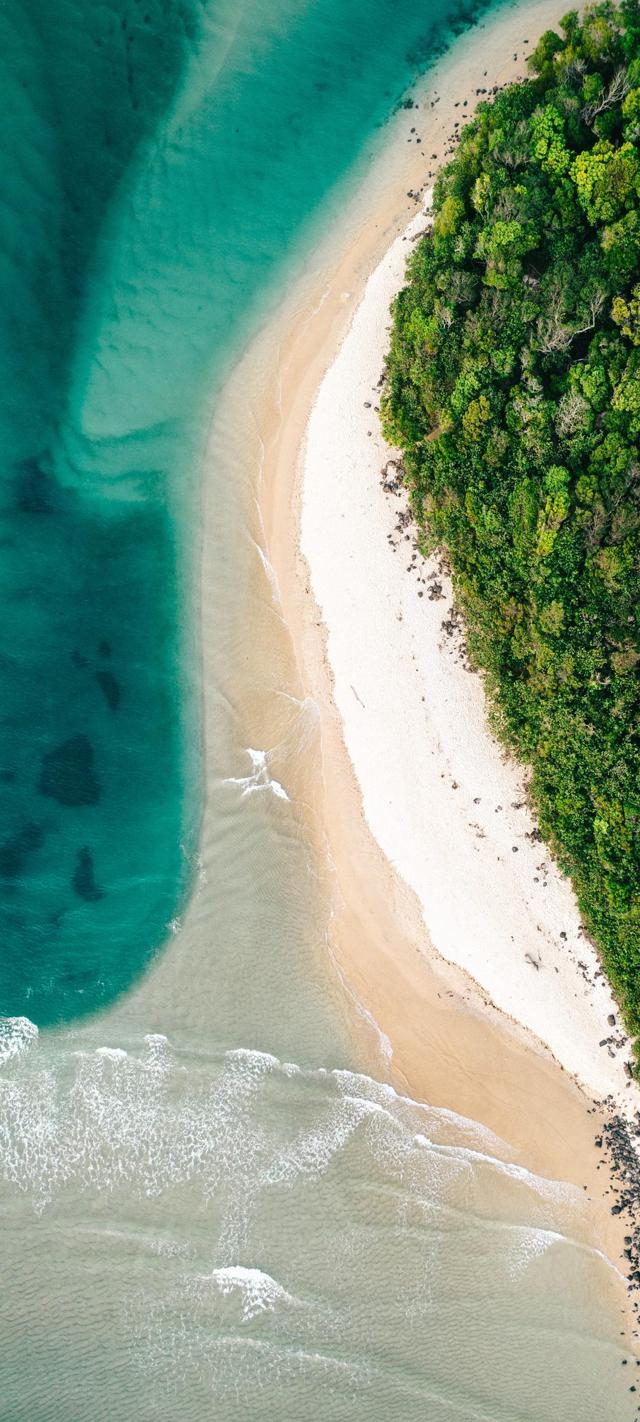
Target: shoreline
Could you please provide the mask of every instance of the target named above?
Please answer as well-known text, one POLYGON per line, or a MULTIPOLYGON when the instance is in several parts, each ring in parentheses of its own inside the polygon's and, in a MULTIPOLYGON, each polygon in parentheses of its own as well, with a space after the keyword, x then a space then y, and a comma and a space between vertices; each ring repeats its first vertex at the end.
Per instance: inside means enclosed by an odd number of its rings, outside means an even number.
MULTIPOLYGON (((300 454, 322 390, 337 394, 330 382, 361 310, 352 300, 406 238, 408 208, 398 194, 404 171, 389 204, 376 207, 375 232, 355 223, 353 243, 330 268, 324 284, 281 312, 275 344, 272 322, 241 366, 240 382, 253 381, 259 392, 254 411, 261 453, 256 544, 291 641, 300 698, 314 701, 320 721, 319 795, 291 752, 274 753, 274 772, 298 807, 326 866, 326 886, 333 906, 329 950, 364 1053, 413 1096, 478 1119, 508 1142, 531 1168, 581 1184, 591 1233, 618 1265, 625 1226, 611 1216, 607 1182, 598 1177, 594 1139, 606 1115, 592 1104, 607 1095, 625 1107, 636 1091, 624 1079, 621 1057, 596 1079, 579 1088, 575 1063, 566 1066, 530 1022, 520 1020, 517 1001, 506 1009, 462 953, 456 962, 431 941, 414 888, 391 864, 367 822, 366 792, 354 769, 342 695, 328 645, 335 628, 313 586, 316 571, 298 546, 304 491, 300 454)), ((406 119, 420 122, 424 144, 444 157, 456 108, 478 88, 507 82, 523 70, 513 59, 492 73, 490 57, 496 28, 508 54, 524 29, 536 36, 562 13, 547 2, 524 17, 512 9, 492 15, 472 33, 473 46, 456 44, 423 81, 418 104, 406 119), (456 84, 456 93, 435 110, 430 95, 438 94, 442 76, 456 84)), ((379 496, 379 473, 386 456, 379 431, 360 400, 360 413, 369 419, 353 441, 359 455, 374 453, 379 465, 369 496, 379 496)), ((474 681, 476 714, 503 767, 523 778, 486 731, 481 680, 449 660, 452 672, 474 681)), ((379 292, 373 298, 379 345, 363 342, 379 376, 387 340, 379 292)), ((548 865, 546 898, 560 903, 563 916, 571 911, 570 891, 553 865, 548 865)), ((372 563, 391 555, 385 534, 393 533, 394 513, 383 495, 387 525, 360 576, 366 586, 372 563)), ((441 622, 444 602, 417 601, 414 579, 404 573, 405 594, 422 611, 435 609, 441 622)), ((387 148, 385 163, 402 162, 399 133, 387 148)), ((572 964, 568 980, 574 993, 586 987, 580 969, 572 964)), ((346 479, 349 494, 340 513, 352 521, 354 489, 346 479)), ((524 807, 518 802, 519 836, 530 832, 524 807)), ((603 1007, 617 1015, 617 1009, 598 980, 603 1007)), ((352 687, 351 718, 363 710, 352 687)), ((404 256, 387 295, 400 286, 404 256)), ((589 1039, 589 1053, 599 1052, 598 1038, 589 1039)), ((510 840, 514 828, 507 817, 502 823, 510 840)), ((413 206, 413 227, 425 222, 413 206)), ((324 482, 325 506, 333 496, 324 482)), ((545 845, 531 846, 541 859, 545 845)), ((335 533, 325 535, 325 551, 335 533)))
POLYGON ((302 461, 299 551, 309 573, 309 587, 327 632, 325 653, 346 746, 361 791, 366 822, 389 862, 416 895, 431 944, 441 958, 467 972, 496 1008, 534 1036, 591 1097, 611 1097, 622 1111, 636 1094, 624 1068, 630 1052, 616 1005, 593 947, 586 938, 572 890, 550 855, 527 804, 527 773, 491 735, 482 679, 468 665, 451 582, 441 557, 422 558, 399 472, 400 454, 383 441, 375 412, 389 324, 380 317, 402 283, 408 244, 423 232, 425 215, 419 213, 372 273, 345 339, 320 385, 306 429, 302 461))

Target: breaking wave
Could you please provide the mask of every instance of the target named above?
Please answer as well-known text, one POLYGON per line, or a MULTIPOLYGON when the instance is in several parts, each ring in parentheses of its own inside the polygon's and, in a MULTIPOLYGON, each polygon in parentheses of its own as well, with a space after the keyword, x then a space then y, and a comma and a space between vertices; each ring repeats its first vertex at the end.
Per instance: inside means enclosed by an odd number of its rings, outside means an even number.
POLYGON ((0 1066, 14 1057, 20 1055, 27 1050, 38 1038, 38 1028, 29 1018, 22 1016, 18 1017, 6 1017, 0 1018, 0 1066))
MULTIPOLYGON (((437 1422, 453 1417, 510 1417, 507 1380, 499 1379, 494 1411, 482 1410, 480 1393, 461 1376, 452 1339, 461 1313, 476 1356, 491 1357, 511 1326, 541 1368, 547 1328, 567 1329, 566 1278, 585 1293, 585 1279, 606 1276, 607 1265, 580 1240, 582 1198, 576 1190, 536 1177, 512 1160, 508 1148, 484 1127, 451 1112, 417 1104, 388 1085, 351 1070, 306 1067, 249 1047, 221 1052, 186 1048, 155 1032, 138 1041, 91 1044, 82 1033, 39 1038, 23 1024, 6 1035, 14 1044, 0 1072, 0 1200, 6 1212, 50 1223, 70 1269, 67 1239, 73 1239, 80 1300, 82 1271, 102 1251, 121 1293, 117 1347, 144 1385, 166 1392, 167 1414, 186 1416, 185 1390, 204 1387, 229 1422, 260 1412, 264 1390, 271 1388, 277 1417, 306 1415, 321 1396, 320 1418, 359 1418, 374 1397, 384 1399, 385 1416, 401 1404, 407 1417, 422 1416, 426 1398, 437 1422), (543 1288, 545 1328, 541 1331, 535 1291, 543 1288), (428 1360, 423 1357, 425 1336, 431 1340, 428 1360), (494 1304, 486 1309, 488 1279, 494 1304)), ((575 1389, 582 1345, 572 1330, 569 1378, 575 1389)), ((587 1328, 583 1340, 602 1369, 603 1345, 587 1328)))

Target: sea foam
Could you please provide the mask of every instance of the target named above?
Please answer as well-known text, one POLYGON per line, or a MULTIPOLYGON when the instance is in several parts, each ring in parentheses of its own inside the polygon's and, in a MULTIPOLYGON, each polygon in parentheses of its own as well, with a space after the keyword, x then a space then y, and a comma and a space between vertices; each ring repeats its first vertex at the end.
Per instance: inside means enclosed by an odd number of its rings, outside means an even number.
POLYGON ((245 777, 224 777, 222 784, 234 784, 240 786, 242 798, 248 796, 265 789, 271 790, 277 797, 288 801, 290 798, 283 786, 270 775, 268 767, 270 752, 247 747, 245 753, 249 756, 252 766, 252 773, 245 777))
POLYGON ((26 1016, 0 1018, 0 1067, 6 1062, 28 1050, 36 1041, 39 1035, 37 1026, 26 1016))
POLYGON ((242 1319, 245 1323, 264 1311, 272 1311, 280 1304, 299 1306, 299 1302, 280 1284, 263 1270, 236 1265, 215 1268, 209 1276, 202 1276, 202 1283, 210 1280, 224 1297, 239 1295, 241 1301, 242 1319))

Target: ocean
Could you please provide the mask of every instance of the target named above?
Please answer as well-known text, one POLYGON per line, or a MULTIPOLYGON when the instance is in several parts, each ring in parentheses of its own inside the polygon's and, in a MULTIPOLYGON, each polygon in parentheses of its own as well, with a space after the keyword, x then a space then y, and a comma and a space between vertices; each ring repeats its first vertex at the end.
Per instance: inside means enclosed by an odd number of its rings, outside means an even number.
MULTIPOLYGON (((266 751, 246 740, 247 696, 280 696, 277 665, 269 683, 252 684, 258 626, 246 495, 252 472, 240 450, 253 422, 251 403, 225 406, 225 378, 296 279, 384 141, 386 124, 428 62, 474 20, 471 6, 387 0, 134 0, 88 7, 71 0, 11 0, 0 15, 6 121, 0 237, 2 304, 0 419, 4 453, 0 574, 4 612, 0 648, 2 824, 0 828, 0 1204, 3 1222, 3 1308, 0 1317, 0 1422, 289 1419, 526 1422, 624 1422, 635 1363, 621 1350, 611 1266, 587 1245, 579 1192, 529 1175, 481 1125, 409 1100, 362 1070, 326 950, 329 926, 321 879, 266 751), (204 715, 201 646, 202 482, 205 448, 210 483, 207 708, 204 715), (202 835, 206 756, 208 805, 202 835)), ((283 711, 283 727, 313 759, 314 711, 305 704, 283 711)))

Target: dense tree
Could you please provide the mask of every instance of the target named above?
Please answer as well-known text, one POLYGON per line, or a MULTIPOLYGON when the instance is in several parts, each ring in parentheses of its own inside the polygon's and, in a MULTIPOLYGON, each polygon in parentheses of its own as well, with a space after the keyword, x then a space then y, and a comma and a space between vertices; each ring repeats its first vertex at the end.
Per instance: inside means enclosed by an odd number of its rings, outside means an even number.
POLYGON ((447 550, 466 622, 471 656, 485 671, 503 736, 532 767, 532 794, 542 829, 573 884, 632 1033, 640 1031, 640 452, 640 0, 624 0, 619 8, 605 0, 543 35, 529 61, 530 77, 481 105, 435 185, 433 227, 411 254, 407 286, 396 299, 383 409, 386 433, 402 447, 414 511, 426 540, 447 550))

